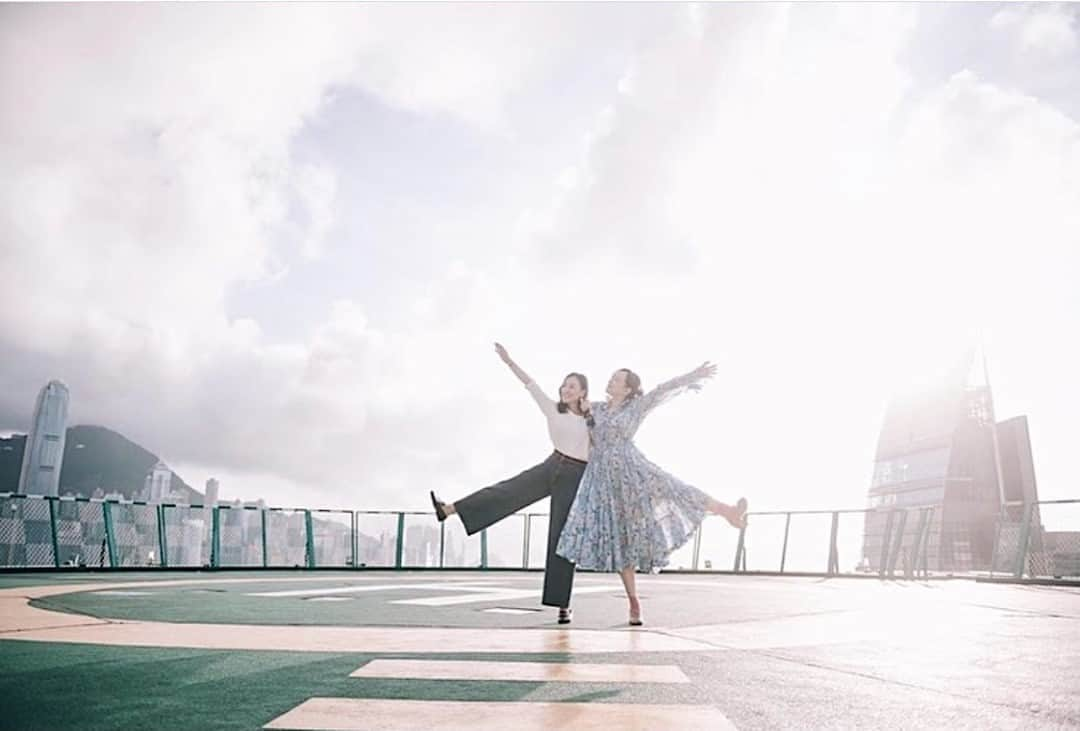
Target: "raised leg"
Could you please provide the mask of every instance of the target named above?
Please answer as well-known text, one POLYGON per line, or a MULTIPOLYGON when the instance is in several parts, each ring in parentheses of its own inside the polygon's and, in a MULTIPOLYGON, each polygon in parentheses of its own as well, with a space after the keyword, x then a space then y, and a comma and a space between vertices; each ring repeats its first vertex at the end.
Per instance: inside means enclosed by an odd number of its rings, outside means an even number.
POLYGON ((748 504, 746 498, 740 498, 736 505, 730 505, 716 500, 710 497, 707 508, 708 512, 724 517, 733 527, 740 529, 745 527, 748 504))
POLYGON ((550 494, 552 463, 544 462, 529 469, 513 477, 477 491, 453 503, 454 510, 459 516, 469 536, 526 507, 550 494))

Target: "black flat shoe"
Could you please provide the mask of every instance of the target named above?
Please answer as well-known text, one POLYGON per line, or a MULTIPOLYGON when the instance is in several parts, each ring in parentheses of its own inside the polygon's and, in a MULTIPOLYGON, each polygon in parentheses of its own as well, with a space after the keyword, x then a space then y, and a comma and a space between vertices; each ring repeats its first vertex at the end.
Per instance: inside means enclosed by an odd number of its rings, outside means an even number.
POLYGON ((571 623, 572 619, 572 609, 568 608, 560 608, 558 612, 558 624, 567 624, 571 623))
POLYGON ((628 622, 629 626, 633 626, 635 627, 639 626, 643 626, 643 621, 640 616, 636 618, 631 616, 628 622))
POLYGON ((430 491, 430 496, 436 516, 439 522, 445 521, 447 517, 447 514, 444 508, 444 503, 436 498, 434 491, 430 491))

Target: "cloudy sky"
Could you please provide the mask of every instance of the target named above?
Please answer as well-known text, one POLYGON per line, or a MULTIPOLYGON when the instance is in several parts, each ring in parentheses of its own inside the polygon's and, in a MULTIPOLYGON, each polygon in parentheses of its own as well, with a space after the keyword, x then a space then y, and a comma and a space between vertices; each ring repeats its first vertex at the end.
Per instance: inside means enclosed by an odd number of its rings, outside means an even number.
POLYGON ((632 366, 649 386, 712 359, 721 365, 716 381, 654 414, 638 441, 654 460, 721 497, 749 494, 755 507, 860 507, 868 487, 878 429, 889 396, 953 357, 966 342, 984 341, 999 418, 1028 414, 1043 498, 1080 496, 1076 417, 1080 403, 1080 8, 1047 4, 805 5, 295 5, 4 5, 0 20, 0 431, 27 430, 37 390, 52 377, 70 385, 72 423, 106 424, 157 453, 196 488, 215 475, 226 498, 266 497, 272 504, 357 508, 422 508, 432 486, 449 499, 532 465, 549 450, 543 423, 528 395, 493 354, 496 339, 551 393, 570 369, 588 373, 598 399, 613 368, 632 366))

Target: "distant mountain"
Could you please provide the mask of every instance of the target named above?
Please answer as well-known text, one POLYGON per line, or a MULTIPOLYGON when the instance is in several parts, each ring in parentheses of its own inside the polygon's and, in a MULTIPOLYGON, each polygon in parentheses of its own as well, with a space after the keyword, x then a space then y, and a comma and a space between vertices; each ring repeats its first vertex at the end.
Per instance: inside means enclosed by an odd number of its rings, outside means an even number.
MULTIPOLYGON (((159 460, 158 456, 116 432, 101 426, 78 425, 67 429, 59 491, 61 495, 70 493, 90 498, 99 487, 103 492, 118 492, 130 500, 143 489, 146 475, 159 460)), ((7 439, 0 439, 0 492, 16 492, 25 440, 25 435, 14 435, 7 439)), ((184 496, 183 502, 201 502, 202 494, 190 487, 174 472, 171 478, 171 492, 184 496)))

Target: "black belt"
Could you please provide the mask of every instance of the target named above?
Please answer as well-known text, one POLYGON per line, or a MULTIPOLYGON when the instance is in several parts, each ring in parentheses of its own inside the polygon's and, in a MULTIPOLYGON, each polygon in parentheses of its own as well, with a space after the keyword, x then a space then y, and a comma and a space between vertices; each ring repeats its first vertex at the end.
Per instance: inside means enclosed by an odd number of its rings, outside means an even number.
POLYGON ((584 466, 588 464, 586 461, 575 458, 562 453, 557 450, 555 450, 552 456, 556 456, 564 460, 584 466))

